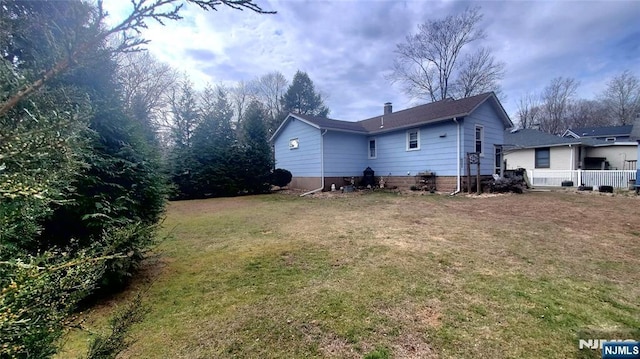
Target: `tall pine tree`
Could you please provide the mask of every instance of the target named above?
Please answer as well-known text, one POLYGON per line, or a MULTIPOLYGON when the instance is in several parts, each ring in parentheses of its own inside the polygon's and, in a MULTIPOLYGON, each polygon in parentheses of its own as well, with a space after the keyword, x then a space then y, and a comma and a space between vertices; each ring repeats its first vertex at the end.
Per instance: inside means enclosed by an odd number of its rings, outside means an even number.
POLYGON ((203 91, 201 103, 201 121, 193 134, 193 150, 198 166, 194 173, 194 179, 197 184, 198 197, 218 196, 228 196, 235 195, 239 192, 238 181, 235 171, 237 167, 238 149, 231 122, 233 115, 233 110, 225 89, 218 85, 216 88, 208 87, 203 91))
POLYGON ((242 165, 240 172, 244 189, 249 193, 265 193, 269 191, 270 187, 270 175, 273 165, 271 148, 268 142, 267 136, 267 132, 264 119, 267 115, 261 104, 256 101, 252 101, 248 107, 245 114, 241 129, 240 140, 242 151, 242 165))
POLYGON ((200 121, 200 115, 194 90, 192 84, 187 81, 183 81, 179 88, 174 90, 170 100, 171 112, 173 116, 172 139, 172 148, 169 158, 169 168, 171 180, 175 187, 173 193, 173 198, 193 198, 198 196, 197 183, 194 176, 194 172, 198 166, 193 147, 193 138, 200 121))
POLYGON ((284 115, 282 119, 290 112, 305 114, 321 117, 326 117, 329 112, 329 108, 325 105, 323 97, 318 93, 316 91, 313 82, 305 72, 297 71, 291 84, 282 98, 282 108, 284 112, 284 115))

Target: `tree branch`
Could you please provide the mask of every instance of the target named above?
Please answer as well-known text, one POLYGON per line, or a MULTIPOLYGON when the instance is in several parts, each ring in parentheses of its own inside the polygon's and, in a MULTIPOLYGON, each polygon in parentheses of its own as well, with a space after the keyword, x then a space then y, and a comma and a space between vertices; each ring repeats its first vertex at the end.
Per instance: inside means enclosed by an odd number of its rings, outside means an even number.
MULTIPOLYGON (((97 30, 97 34, 91 38, 77 46, 75 51, 71 51, 69 55, 58 61, 52 68, 48 70, 38 79, 24 86, 0 105, 0 116, 4 116, 21 101, 44 86, 46 82, 68 69, 72 64, 76 63, 85 52, 92 47, 100 44, 112 35, 121 34, 120 44, 110 50, 113 53, 128 52, 140 50, 140 46, 148 43, 148 40, 137 37, 142 31, 148 27, 146 21, 152 19, 164 26, 166 20, 178 20, 182 18, 179 13, 183 6, 182 3, 175 5, 179 0, 155 0, 151 3, 147 0, 131 0, 133 8, 129 16, 117 25, 105 31, 98 31, 101 25, 108 14, 104 12, 102 0, 97 3, 96 19, 91 27, 97 30), (168 5, 173 7, 167 10, 168 5), (136 36, 130 34, 135 32, 136 36)), ((224 5, 239 10, 247 9, 262 14, 274 14, 275 11, 265 11, 251 0, 187 0, 205 10, 217 10, 217 6, 224 5)))

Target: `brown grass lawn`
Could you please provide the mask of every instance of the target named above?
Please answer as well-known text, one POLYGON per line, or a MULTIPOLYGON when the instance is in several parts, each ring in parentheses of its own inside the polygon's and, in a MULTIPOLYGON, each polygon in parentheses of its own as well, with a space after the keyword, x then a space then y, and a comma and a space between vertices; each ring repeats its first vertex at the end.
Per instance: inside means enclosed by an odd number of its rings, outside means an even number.
POLYGON ((124 358, 596 358, 597 351, 577 349, 582 329, 640 340, 640 197, 555 192, 473 197, 422 196, 382 193, 341 195, 336 197, 304 198, 284 194, 170 203, 164 228, 171 235, 157 247, 132 289, 84 314, 86 331, 71 331, 62 357, 75 357, 84 350, 89 333, 104 330, 107 316, 133 296, 138 288, 148 287, 144 300, 150 311, 131 333, 136 342, 120 356, 124 358))

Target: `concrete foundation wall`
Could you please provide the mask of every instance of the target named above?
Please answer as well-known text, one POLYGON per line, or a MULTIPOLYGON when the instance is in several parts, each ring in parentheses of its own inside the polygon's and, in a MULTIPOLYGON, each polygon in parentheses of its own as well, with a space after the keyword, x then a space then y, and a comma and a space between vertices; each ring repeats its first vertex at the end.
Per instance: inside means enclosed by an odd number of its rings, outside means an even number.
MULTIPOLYGON (((409 189, 413 186, 419 186, 423 185, 419 182, 420 177, 410 176, 393 176, 389 177, 385 177, 386 182, 385 185, 386 188, 390 188, 397 187, 398 189, 405 190, 409 189)), ((436 181, 435 185, 438 192, 452 192, 456 190, 457 184, 457 176, 436 176, 436 181)))
MULTIPOLYGON (((421 178, 414 176, 385 176, 385 188, 397 188, 401 190, 407 190, 414 186, 420 186, 419 179, 421 178)), ((313 190, 319 188, 321 184, 321 178, 317 177, 294 177, 288 187, 294 189, 313 190)), ((436 190, 440 192, 454 192, 457 186, 457 176, 436 176, 436 190)), ((350 184, 343 179, 348 176, 342 177, 325 177, 324 191, 329 191, 333 182, 338 190, 341 187, 350 184)), ((355 177, 356 185, 360 184, 361 177, 355 177)))
POLYGON ((293 177, 291 183, 289 183, 288 187, 294 189, 313 190, 319 188, 321 185, 321 177, 293 177))

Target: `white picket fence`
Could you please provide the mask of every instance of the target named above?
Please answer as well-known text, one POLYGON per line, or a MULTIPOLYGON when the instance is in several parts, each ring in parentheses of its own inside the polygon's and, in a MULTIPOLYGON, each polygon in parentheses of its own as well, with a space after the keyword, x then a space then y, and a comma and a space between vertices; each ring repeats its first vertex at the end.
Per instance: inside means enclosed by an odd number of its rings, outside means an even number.
POLYGON ((600 186, 607 185, 616 188, 627 188, 629 184, 629 180, 635 179, 636 175, 636 170, 527 170, 527 174, 532 185, 535 186, 561 186, 563 181, 572 181, 575 186, 583 185, 588 186, 600 186))

